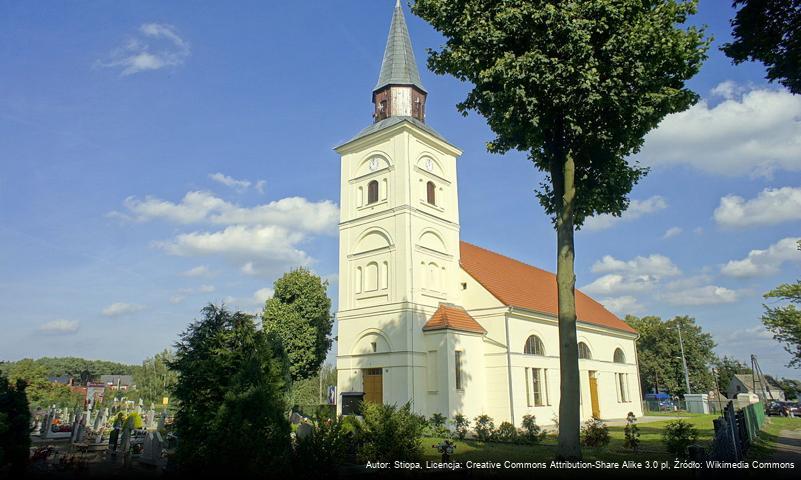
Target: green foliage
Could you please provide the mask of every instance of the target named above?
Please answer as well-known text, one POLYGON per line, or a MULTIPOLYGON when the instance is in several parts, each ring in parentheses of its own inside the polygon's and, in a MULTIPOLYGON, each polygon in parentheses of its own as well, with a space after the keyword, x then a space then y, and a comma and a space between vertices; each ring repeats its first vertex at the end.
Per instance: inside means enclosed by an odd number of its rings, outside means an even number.
POLYGON ((156 405, 161 405, 163 397, 170 397, 172 394, 172 389, 177 380, 177 373, 169 368, 170 362, 174 361, 175 357, 173 353, 166 349, 151 358, 144 360, 141 367, 137 369, 133 376, 136 387, 135 391, 137 398, 142 398, 146 406, 152 403, 156 405))
POLYGON ((470 425, 470 421, 461 413, 456 413, 452 421, 454 429, 454 436, 460 440, 464 440, 468 431, 470 425))
POLYGON ((486 442, 491 440, 493 433, 495 429, 494 420, 486 414, 478 415, 474 420, 474 429, 476 433, 478 440, 482 442, 486 442))
POLYGON ((123 425, 123 429, 133 430, 134 429, 139 429, 143 428, 143 420, 140 414, 136 412, 131 412, 126 418, 123 425))
POLYGON ((518 434, 517 430, 513 424, 507 421, 503 421, 499 426, 497 430, 493 433, 493 437, 496 441, 509 443, 516 442, 518 438, 518 434))
POLYGON ((326 403, 328 385, 337 385, 336 373, 336 369, 333 365, 324 364, 318 372, 314 376, 307 378, 293 381, 288 389, 286 403, 295 410, 302 412, 308 416, 313 416, 321 402, 326 403))
POLYGON ((333 418, 325 418, 317 415, 311 435, 303 439, 297 439, 294 453, 295 467, 297 471, 307 475, 320 476, 324 477, 331 473, 343 459, 348 447, 347 441, 348 428, 343 421, 343 417, 333 418))
POLYGON ((10 384, 4 376, 0 374, 0 468, 10 463, 11 472, 19 476, 24 470, 28 462, 29 450, 31 444, 30 433, 30 426, 31 416, 26 393, 26 382, 21 379, 16 380, 14 385, 10 384))
POLYGON ((527 443, 532 444, 539 444, 546 436, 547 432, 537 425, 535 416, 526 414, 523 418, 522 423, 523 434, 527 443))
POLYGON ((90 360, 74 357, 43 357, 38 359, 25 359, 0 365, 0 370, 9 378, 25 378, 33 368, 36 375, 40 375, 45 377, 70 376, 80 379, 82 375, 88 374, 90 380, 103 375, 130 375, 136 372, 137 366, 101 360, 90 360))
POLYGON ((737 64, 747 61, 761 61, 767 68, 767 80, 778 81, 796 95, 801 93, 801 30, 798 25, 801 20, 801 0, 734 0, 732 5, 741 7, 731 22, 733 28, 732 35, 734 41, 723 46, 722 50, 737 64))
POLYGON ((289 379, 286 359, 277 336, 256 328, 253 316, 240 312, 231 312, 222 307, 208 305, 202 311, 202 319, 190 325, 176 345, 176 359, 168 365, 180 374, 173 390, 179 404, 175 419, 175 429, 180 439, 177 454, 181 467, 193 470, 230 470, 254 473, 283 466, 289 454, 290 445, 289 436, 290 428, 285 415, 284 397, 289 379))
MULTIPOLYGON (((703 331, 692 317, 679 316, 667 321, 655 316, 638 317, 626 316, 626 322, 638 331, 639 335, 637 346, 639 366, 644 393, 656 390, 657 386, 659 391, 679 395, 686 393, 678 334, 678 326, 680 324, 691 388, 695 391, 709 391, 715 389, 715 380, 708 367, 716 363, 717 359, 713 351, 715 344, 710 334, 703 331)), ((721 385, 722 390, 727 386, 721 385)))
POLYGON ((422 436, 424 425, 424 419, 411 411, 411 404, 407 403, 401 407, 365 402, 363 408, 363 420, 359 434, 361 444, 358 451, 359 457, 362 461, 419 461, 422 457, 422 436))
POLYGON ((801 391, 801 381, 797 380, 789 379, 785 378, 781 378, 777 382, 784 392, 787 400, 799 399, 799 394, 801 391))
POLYGON ((326 292, 328 283, 304 268, 299 268, 286 274, 275 282, 273 297, 267 300, 262 314, 263 325, 265 330, 278 336, 289 359, 291 377, 295 381, 312 377, 318 372, 332 343, 329 337, 333 324, 333 319, 330 313, 331 301, 326 292))
POLYGON ((443 436, 447 435, 447 430, 446 426, 447 418, 439 413, 434 413, 428 421, 428 423, 432 431, 435 436, 443 436))
MULTIPOLYGON (((646 170, 626 162, 626 157, 640 149, 644 136, 668 114, 685 110, 697 100, 697 95, 684 87, 684 82, 700 70, 708 44, 700 28, 675 28, 696 12, 696 1, 656 0, 645 2, 638 0, 512 0, 503 2, 432 0, 416 0, 412 11, 432 24, 447 40, 442 50, 429 52, 428 66, 437 74, 450 74, 473 85, 465 100, 457 106, 461 112, 476 111, 485 117, 496 138, 488 145, 489 151, 501 153, 513 149, 527 152, 537 167, 551 177, 560 170, 568 154, 576 159, 575 225, 580 226, 585 218, 600 213, 619 215, 628 205, 627 195, 646 170)), ((542 184, 538 195, 546 211, 554 217, 561 210, 560 185, 542 184)))
POLYGON ((636 423, 636 417, 632 411, 627 414, 627 423, 624 429, 624 447, 632 450, 636 453, 638 451, 640 443, 640 434, 638 425, 636 423))
POLYGON ((688 447, 696 442, 698 438, 698 431, 692 424, 684 420, 679 419, 667 423, 663 431, 663 441, 669 453, 678 458, 685 458, 688 453, 688 447))
POLYGON ((604 447, 609 444, 610 440, 609 429, 605 423, 596 417, 592 417, 586 421, 581 430, 581 439, 582 445, 590 447, 604 447))
MULTIPOLYGON (((775 306, 764 305, 764 313, 761 320, 765 326, 773 335, 774 339, 783 344, 784 348, 791 356, 791 360, 787 365, 791 367, 801 367, 801 279, 792 284, 783 284, 763 295, 767 299, 774 299, 786 303, 785 305, 775 306)), ((801 240, 798 247, 801 251, 801 240)))

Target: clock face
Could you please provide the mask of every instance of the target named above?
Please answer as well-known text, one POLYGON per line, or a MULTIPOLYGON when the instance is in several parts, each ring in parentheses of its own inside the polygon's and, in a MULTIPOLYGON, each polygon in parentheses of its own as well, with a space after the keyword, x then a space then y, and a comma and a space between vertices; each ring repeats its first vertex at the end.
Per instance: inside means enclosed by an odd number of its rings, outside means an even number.
POLYGON ((378 165, 379 163, 377 158, 372 158, 369 163, 369 167, 370 171, 375 171, 378 167, 378 165))
POLYGON ((426 170, 430 172, 433 171, 433 161, 430 159, 426 159, 425 166, 426 170))

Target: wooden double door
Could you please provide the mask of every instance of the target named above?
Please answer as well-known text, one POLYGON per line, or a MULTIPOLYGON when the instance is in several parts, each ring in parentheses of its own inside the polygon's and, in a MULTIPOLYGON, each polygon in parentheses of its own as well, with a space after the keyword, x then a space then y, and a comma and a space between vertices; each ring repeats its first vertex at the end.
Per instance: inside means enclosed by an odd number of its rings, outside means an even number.
POLYGON ((364 401, 380 404, 383 403, 383 383, 382 368, 371 368, 367 369, 363 369, 363 381, 364 401))
POLYGON ((595 371, 589 371, 589 383, 591 402, 592 415, 597 418, 601 418, 599 402, 598 388, 597 379, 597 375, 595 371))

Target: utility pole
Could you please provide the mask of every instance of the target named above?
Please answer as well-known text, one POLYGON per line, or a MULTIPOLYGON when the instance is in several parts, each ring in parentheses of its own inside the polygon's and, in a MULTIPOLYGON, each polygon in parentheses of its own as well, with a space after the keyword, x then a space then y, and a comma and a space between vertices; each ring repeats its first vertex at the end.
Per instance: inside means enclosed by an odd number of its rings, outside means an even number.
POLYGON ((691 393, 690 385, 689 380, 688 371, 683 345, 682 335, 681 332, 680 323, 677 323, 681 353, 681 358, 682 360, 685 379, 686 393, 691 393))

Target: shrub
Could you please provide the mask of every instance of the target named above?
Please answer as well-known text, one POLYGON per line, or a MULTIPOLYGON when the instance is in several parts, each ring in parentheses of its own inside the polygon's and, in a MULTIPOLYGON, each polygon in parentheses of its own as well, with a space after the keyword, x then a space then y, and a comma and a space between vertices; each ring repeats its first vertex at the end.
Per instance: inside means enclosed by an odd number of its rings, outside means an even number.
POLYGON ((347 432, 342 417, 334 418, 328 418, 323 415, 317 415, 311 434, 305 438, 296 440, 294 452, 294 458, 297 471, 324 476, 331 471, 341 461, 347 450, 347 432))
POLYGON ((593 417, 586 421, 581 431, 582 445, 590 447, 602 447, 608 445, 610 441, 609 430, 606 424, 596 417, 593 417))
POLYGON ((494 437, 501 442, 516 442, 518 435, 517 430, 513 424, 507 421, 503 421, 494 433, 494 437))
POLYGON ((677 457, 683 458, 687 456, 688 447, 697 441, 698 433, 696 429, 687 421, 679 419, 667 423, 663 432, 663 440, 669 453, 677 457))
POLYGON ((125 420, 123 429, 124 427, 130 430, 143 428, 143 422, 142 418, 140 414, 136 412, 131 412, 125 420))
POLYGON ((434 435, 439 436, 445 436, 447 433, 446 422, 447 418, 438 413, 434 413, 429 420, 429 424, 434 435))
POLYGON ((454 434, 458 439, 463 440, 465 439, 470 423, 470 422, 465 416, 458 412, 453 419, 454 430, 454 434))
POLYGON ((553 416, 552 415, 552 419, 554 431, 558 436, 559 430, 559 418, 557 414, 555 412, 553 416))
POLYGON ((636 423, 636 416, 630 411, 627 416, 627 423, 624 430, 624 447, 632 450, 636 453, 638 450, 640 442, 639 435, 640 437, 639 428, 636 423))
POLYGON ((474 420, 475 424, 475 431, 479 441, 484 442, 490 441, 495 428, 494 422, 492 418, 485 414, 477 416, 474 420))
POLYGON ((359 457, 364 461, 418 461, 422 455, 422 444, 421 440, 424 424, 423 418, 411 412, 411 404, 407 403, 399 408, 393 405, 365 403, 363 414, 364 419, 360 429, 360 445, 358 451, 359 457))
POLYGON ((3 475, 5 464, 10 464, 9 471, 12 478, 22 477, 28 464, 29 450, 31 444, 30 431, 30 413, 29 404, 26 392, 27 384, 24 380, 19 379, 12 385, 4 376, 0 375, 0 475, 3 475))
POLYGON ((547 432, 541 429, 541 427, 536 424, 536 419, 534 415, 525 415, 522 420, 523 434, 526 441, 531 444, 538 444, 543 440, 547 432))

